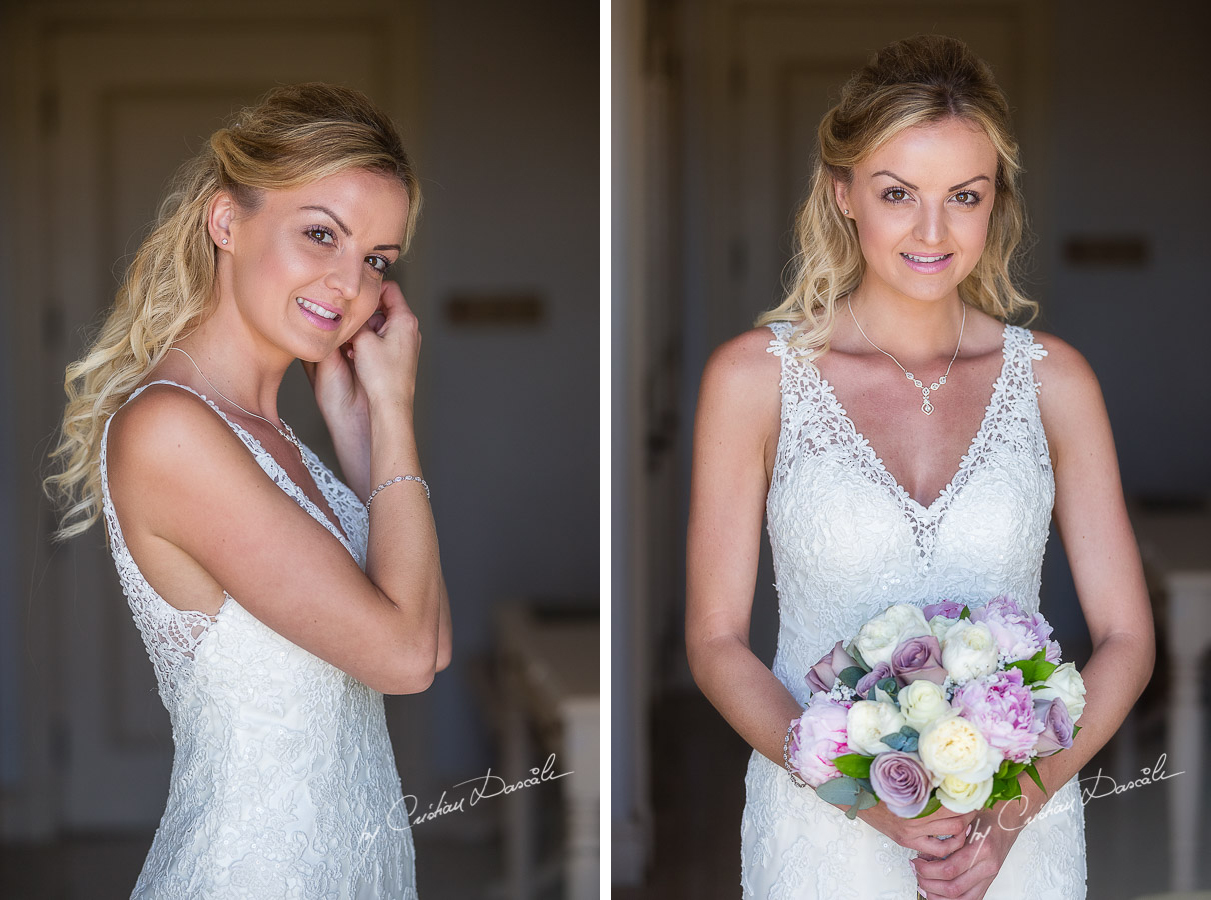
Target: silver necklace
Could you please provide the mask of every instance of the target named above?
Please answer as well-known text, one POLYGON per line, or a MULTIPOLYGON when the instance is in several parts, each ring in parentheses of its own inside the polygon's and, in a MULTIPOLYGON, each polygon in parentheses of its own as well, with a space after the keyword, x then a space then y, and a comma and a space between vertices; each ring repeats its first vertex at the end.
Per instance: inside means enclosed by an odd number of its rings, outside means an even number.
POLYGON ((847 296, 847 306, 858 330, 870 345, 891 359, 904 373, 909 381, 913 382, 922 392, 923 399, 921 410, 927 416, 933 412, 934 408, 930 398, 932 392, 939 390, 941 386, 945 385, 953 363, 957 357, 961 344, 963 333, 965 327, 966 305, 963 303, 963 315, 959 337, 955 352, 944 374, 935 382, 927 386, 904 368, 894 356, 881 348, 867 336, 853 313, 851 300, 847 296))
POLYGON ((224 395, 202 371, 192 356, 181 348, 170 346, 169 350, 176 350, 186 355, 201 376, 219 396, 248 415, 258 418, 270 425, 286 440, 295 446, 302 459, 303 455, 301 444, 290 427, 285 421, 281 420, 282 428, 276 425, 269 419, 247 410, 234 401, 224 395))

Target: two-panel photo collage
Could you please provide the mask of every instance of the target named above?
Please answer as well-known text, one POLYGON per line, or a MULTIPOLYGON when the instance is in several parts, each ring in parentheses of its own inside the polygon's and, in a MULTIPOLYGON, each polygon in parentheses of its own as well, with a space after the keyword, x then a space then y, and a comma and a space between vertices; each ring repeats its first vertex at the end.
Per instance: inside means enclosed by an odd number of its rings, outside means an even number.
POLYGON ((1211 4, 1184 0, 430 0, 351 0, 319 6, 275 0, 0 0, 0 825, 1 900, 1211 900, 1211 487, 1211 4))

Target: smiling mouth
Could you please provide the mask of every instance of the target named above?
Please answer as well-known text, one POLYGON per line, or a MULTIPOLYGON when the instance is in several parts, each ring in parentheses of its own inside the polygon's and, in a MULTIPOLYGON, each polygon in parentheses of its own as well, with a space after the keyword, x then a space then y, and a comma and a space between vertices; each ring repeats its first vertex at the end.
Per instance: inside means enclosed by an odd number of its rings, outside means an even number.
POLYGON ((928 256, 920 256, 906 253, 899 254, 910 261, 921 263, 934 263, 948 258, 954 254, 951 253, 928 256))
POLYGON ((329 310, 302 297, 296 297, 296 303, 310 312, 325 319, 332 320, 337 320, 342 317, 339 313, 329 310))

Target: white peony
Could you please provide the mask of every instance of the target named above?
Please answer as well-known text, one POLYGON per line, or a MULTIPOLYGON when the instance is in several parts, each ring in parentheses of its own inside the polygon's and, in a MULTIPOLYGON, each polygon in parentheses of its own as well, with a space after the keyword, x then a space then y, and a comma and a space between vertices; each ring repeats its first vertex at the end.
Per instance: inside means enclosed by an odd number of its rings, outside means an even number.
POLYGON ((997 642, 986 624, 965 619, 957 622, 948 630, 942 645, 942 664, 954 681, 960 683, 997 671, 999 650, 997 642))
POLYGON ((924 679, 917 679, 900 690, 897 696, 900 710, 908 725, 920 732, 927 726, 942 716, 951 713, 951 708, 946 699, 943 686, 924 679))
POLYGON ((993 775, 1003 762, 1003 755, 991 746, 973 723, 957 714, 953 714, 936 720, 921 733, 918 743, 918 752, 922 761, 934 779, 935 787, 945 776, 952 776, 967 782, 981 782, 993 775))
POLYGON ((881 737, 899 731, 906 723, 905 718, 892 703, 866 700, 858 700, 848 711, 846 729, 848 746, 853 752, 872 755, 892 751, 891 747, 882 742, 881 737))
POLYGON ((890 607, 882 613, 868 621, 859 631, 854 643, 866 664, 872 669, 881 662, 890 663, 892 653, 901 642, 910 638, 933 634, 920 608, 906 604, 898 604, 890 607))
POLYGON ((1046 687, 1032 692, 1032 699, 1036 702, 1043 700, 1050 701, 1058 697, 1063 701, 1074 724, 1084 711, 1086 689, 1082 677, 1073 663, 1069 662, 1058 666, 1043 683, 1046 687))
POLYGON ((936 615, 928 621, 928 623, 931 633, 938 639, 940 644, 944 643, 948 630, 960 620, 949 618, 943 615, 936 615))
POLYGON ((947 775, 938 786, 937 796, 942 805, 953 812, 961 814, 982 808, 991 794, 994 780, 991 776, 979 782, 969 782, 947 775))

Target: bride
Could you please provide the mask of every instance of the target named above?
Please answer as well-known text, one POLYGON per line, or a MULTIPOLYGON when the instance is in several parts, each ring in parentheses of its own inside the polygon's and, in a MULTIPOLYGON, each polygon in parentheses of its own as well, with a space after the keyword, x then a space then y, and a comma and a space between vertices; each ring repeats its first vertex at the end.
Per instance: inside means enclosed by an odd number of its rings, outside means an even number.
POLYGON ((1068 900, 1085 897, 1084 814, 1076 773, 1112 736, 1146 685, 1154 662, 1153 627, 1138 554, 1126 513, 1108 418, 1096 379, 1081 354, 1058 338, 1006 324, 1036 306, 1015 289, 1008 270, 1023 227, 1018 155, 1006 103, 988 68, 957 40, 927 35, 891 44, 852 78, 822 122, 812 190, 797 218, 797 278, 784 303, 714 353, 703 375, 696 422, 688 545, 687 650, 697 684, 752 748, 742 829, 743 896, 762 898, 930 898, 1068 900), (1043 549, 1053 516, 1067 553, 1094 650, 1082 673, 1088 691, 1079 735, 1070 750, 1037 762, 1048 796, 1022 774, 1023 802, 957 815, 944 808, 921 819, 900 819, 879 804, 853 819, 798 784, 784 764, 783 740, 810 693, 804 676, 827 650, 891 603, 929 604, 946 598, 977 605, 1010 593, 1028 614, 1037 611, 1043 549), (781 607, 778 646, 772 672, 749 649, 748 636, 763 517, 767 517, 781 607))
POLYGON ((383 712, 382 694, 422 692, 451 658, 450 612, 413 427, 413 402, 420 337, 416 319, 387 272, 409 245, 420 206, 419 184, 394 127, 362 94, 347 88, 310 84, 276 89, 213 136, 199 155, 184 166, 153 230, 138 250, 101 332, 84 357, 67 368, 59 473, 47 481, 69 503, 58 538, 80 534, 102 517, 121 583, 145 643, 173 729, 175 753, 167 806, 132 896, 141 898, 416 897, 413 846, 383 712), (341 483, 277 415, 278 386, 294 359, 302 359, 349 485, 341 483))

